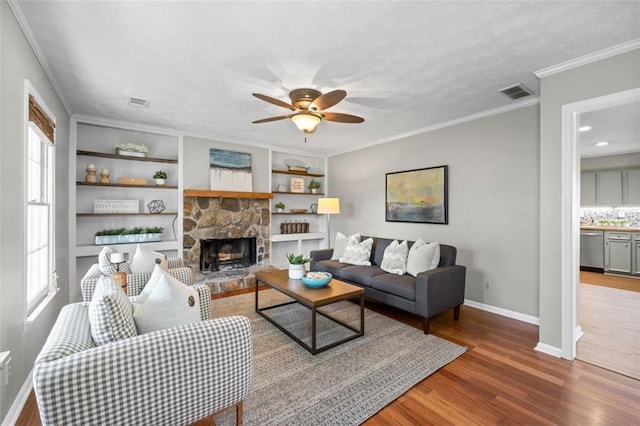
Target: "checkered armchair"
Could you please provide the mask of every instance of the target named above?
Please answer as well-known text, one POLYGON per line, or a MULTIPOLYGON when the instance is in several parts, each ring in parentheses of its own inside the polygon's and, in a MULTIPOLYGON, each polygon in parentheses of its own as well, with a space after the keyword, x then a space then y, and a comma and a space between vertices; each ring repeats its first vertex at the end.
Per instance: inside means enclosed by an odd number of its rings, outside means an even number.
MULTIPOLYGON (((102 274, 97 264, 93 264, 81 281, 81 288, 83 300, 87 302, 91 300, 95 288, 99 279, 102 274)), ((168 267, 168 273, 182 282, 188 285, 193 284, 193 273, 190 267, 183 267, 182 259, 176 257, 167 259, 168 267)), ((151 276, 151 272, 145 272, 143 273, 131 273, 127 274, 127 293, 130 297, 139 295, 151 276)))
POLYGON ((251 378, 252 350, 250 323, 246 317, 236 316, 208 320, 152 332, 98 346, 94 343, 91 334, 87 302, 69 304, 63 308, 41 352, 36 360, 34 370, 34 388, 42 421, 46 425, 181 425, 192 423, 226 408, 235 406, 238 423, 242 418, 242 401, 246 398, 251 378))

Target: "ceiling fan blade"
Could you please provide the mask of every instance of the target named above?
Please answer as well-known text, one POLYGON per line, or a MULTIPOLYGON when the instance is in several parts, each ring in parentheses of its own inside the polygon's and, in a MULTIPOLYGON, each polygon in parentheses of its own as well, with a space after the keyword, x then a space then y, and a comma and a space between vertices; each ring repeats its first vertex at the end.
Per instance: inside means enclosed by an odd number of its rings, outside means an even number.
POLYGON ((281 116, 271 117, 253 121, 252 123, 255 124, 265 123, 267 122, 276 121, 284 119, 287 119, 291 117, 291 115, 284 115, 286 116, 281 116))
POLYGON ((251 94, 257 98, 269 103, 285 108, 289 109, 293 111, 297 111, 295 107, 285 102, 275 98, 269 96, 256 93, 251 94))
POLYGON ((336 90, 324 94, 315 99, 309 106, 309 110, 314 111, 318 111, 327 109, 335 105, 341 101, 346 97, 346 91, 342 90, 336 90))
POLYGON ((365 121, 364 118, 353 115, 340 113, 334 113, 328 112, 322 114, 323 118, 328 121, 338 122, 345 123, 361 123, 365 121))

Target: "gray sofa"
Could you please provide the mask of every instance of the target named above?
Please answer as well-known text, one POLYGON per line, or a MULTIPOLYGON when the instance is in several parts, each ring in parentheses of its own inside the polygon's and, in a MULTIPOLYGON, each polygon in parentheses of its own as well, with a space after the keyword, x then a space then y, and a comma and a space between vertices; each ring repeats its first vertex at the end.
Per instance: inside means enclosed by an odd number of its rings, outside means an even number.
MULTIPOLYGON (((337 260, 330 260, 334 249, 313 250, 310 254, 310 271, 322 271, 331 273, 334 278, 362 287, 365 291, 365 297, 423 317, 423 332, 429 335, 429 322, 432 317, 450 308, 454 308, 454 319, 459 320, 460 305, 464 302, 466 267, 455 264, 457 251, 453 246, 440 244, 440 262, 436 269, 420 273, 415 277, 408 274, 401 275, 387 273, 380 268, 385 248, 394 240, 374 237, 370 260, 372 266, 358 266, 342 263, 337 260)), ((362 241, 370 237, 361 236, 362 241)), ((409 248, 414 243, 409 241, 409 248)))

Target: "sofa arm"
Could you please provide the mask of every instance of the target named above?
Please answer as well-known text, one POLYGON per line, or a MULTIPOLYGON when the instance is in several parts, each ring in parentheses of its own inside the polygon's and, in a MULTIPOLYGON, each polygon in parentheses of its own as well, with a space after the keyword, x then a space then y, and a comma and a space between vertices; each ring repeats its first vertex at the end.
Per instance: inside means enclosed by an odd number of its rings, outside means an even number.
POLYGON ((168 269, 176 268, 180 268, 184 266, 183 263, 182 259, 178 257, 168 257, 167 260, 168 269))
POLYGON ((200 309, 201 315, 201 320, 208 320, 212 318, 211 290, 207 284, 201 283, 203 284, 194 284, 193 287, 199 294, 200 309))
POLYGON ((152 332, 80 352, 51 362, 40 363, 34 367, 34 388, 43 425, 167 425, 190 424, 226 407, 232 406, 246 398, 251 380, 253 355, 250 322, 246 317, 232 316, 152 332))
POLYGON ((330 248, 326 249, 312 250, 310 253, 310 268, 312 271, 315 270, 314 267, 315 262, 318 262, 324 260, 330 260, 333 253, 333 248, 330 248))
MULTIPOLYGON (((98 268, 98 264, 94 264, 81 280, 81 289, 83 301, 90 301, 92 297, 99 278, 103 275, 98 268)), ((139 295, 151 276, 151 272, 132 273, 127 274, 127 292, 129 296, 135 296, 139 295)), ((170 268, 166 271, 175 278, 188 285, 193 284, 193 271, 188 267, 182 267, 178 268, 170 268)))
POLYGON ((447 309, 463 304, 465 292, 466 268, 460 265, 451 265, 453 266, 440 267, 430 271, 419 273, 416 278, 416 313, 426 318, 431 317, 447 309))

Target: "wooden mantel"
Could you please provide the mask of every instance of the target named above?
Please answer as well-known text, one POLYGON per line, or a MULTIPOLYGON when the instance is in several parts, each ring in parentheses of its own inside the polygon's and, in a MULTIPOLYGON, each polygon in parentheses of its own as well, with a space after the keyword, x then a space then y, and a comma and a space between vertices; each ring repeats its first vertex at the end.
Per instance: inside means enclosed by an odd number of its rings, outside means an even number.
POLYGON ((211 190, 189 189, 185 189, 184 192, 184 197, 195 197, 218 198, 233 198, 256 199, 273 199, 273 193, 257 192, 247 192, 225 191, 211 190))

